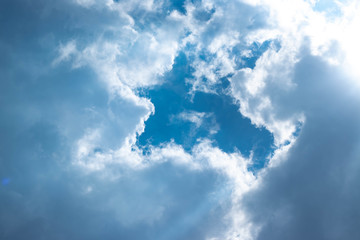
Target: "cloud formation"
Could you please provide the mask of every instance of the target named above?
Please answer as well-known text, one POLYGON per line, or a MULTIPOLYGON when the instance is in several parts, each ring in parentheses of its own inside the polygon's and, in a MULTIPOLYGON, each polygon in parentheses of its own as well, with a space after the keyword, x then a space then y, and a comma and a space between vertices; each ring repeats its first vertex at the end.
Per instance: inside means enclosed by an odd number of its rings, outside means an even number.
POLYGON ((359 153, 360 149, 359 75, 355 60, 359 54, 357 29, 359 25, 359 4, 355 1, 334 2, 328 5, 321 1, 294 0, 220 1, 214 0, 192 1, 99 1, 95 0, 39 1, 6 1, 1 1, 0 46, 2 53, 0 68, 3 78, 0 84, 1 127, 0 148, 1 205, 5 206, 0 218, 0 235, 2 239, 229 239, 355 239, 360 234, 356 224, 360 218, 359 201, 359 153), (156 141, 139 141, 153 125, 159 127, 149 133, 156 141), (167 124, 173 124, 179 131, 161 135, 167 124), (260 142, 259 137, 268 138, 260 142))

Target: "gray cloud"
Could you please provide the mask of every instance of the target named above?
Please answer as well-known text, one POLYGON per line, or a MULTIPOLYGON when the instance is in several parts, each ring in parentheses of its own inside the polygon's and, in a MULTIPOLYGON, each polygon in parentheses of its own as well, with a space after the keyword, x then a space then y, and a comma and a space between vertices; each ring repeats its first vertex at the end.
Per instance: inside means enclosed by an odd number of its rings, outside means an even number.
MULTIPOLYGON (((193 156, 186 155, 183 165, 166 161, 161 150, 181 162, 182 151, 173 153, 171 148, 159 149, 159 164, 137 171, 110 162, 107 167, 116 174, 106 177, 107 171, 90 173, 73 165, 74 146, 89 130, 102 126, 102 136, 92 142, 89 155, 117 148, 128 134, 136 132, 140 118, 149 113, 149 109, 124 99, 110 98, 106 83, 99 81, 98 58, 103 57, 102 66, 107 66, 107 57, 116 47, 104 52, 107 44, 87 48, 102 36, 106 43, 111 43, 122 36, 122 31, 104 32, 105 27, 129 25, 131 20, 101 5, 102 1, 81 1, 84 7, 75 5, 75 1, 5 1, 0 2, 1 19, 0 28, 0 48, 2 52, 0 67, 2 78, 0 82, 0 177, 10 181, 0 187, 0 239, 202 239, 214 235, 222 239, 233 223, 229 212, 244 211, 252 224, 261 227, 257 239, 355 239, 359 236, 360 200, 359 183, 360 123, 358 88, 353 87, 340 67, 330 65, 320 57, 311 56, 308 50, 300 51, 299 60, 291 76, 293 81, 280 82, 276 74, 286 69, 287 52, 279 59, 279 69, 269 69, 272 65, 265 65, 265 70, 273 71, 260 94, 268 95, 274 108, 269 108, 276 117, 272 123, 280 119, 288 119, 296 113, 303 113, 306 119, 299 136, 284 162, 265 171, 258 188, 242 196, 253 184, 255 177, 247 171, 246 164, 239 154, 229 155, 207 144, 197 146, 199 159, 215 169, 189 170, 193 156), (88 48, 90 67, 82 62, 76 67, 72 61, 73 53, 51 65, 58 56, 57 48, 76 41, 76 52, 88 48), (241 198, 241 209, 231 205, 241 198), (286 86, 279 92, 279 87, 283 82, 286 86)), ((249 47, 253 42, 246 42, 246 36, 261 28, 268 28, 268 13, 262 8, 231 1, 221 7, 207 8, 199 3, 194 15, 168 16, 163 12, 134 11, 138 1, 129 6, 137 30, 155 31, 163 21, 168 20, 157 36, 159 41, 147 59, 142 58, 153 35, 145 35, 140 42, 140 48, 133 47, 127 53, 134 58, 132 73, 138 74, 136 62, 144 60, 142 67, 148 67, 147 82, 140 78, 139 86, 147 86, 159 83, 156 77, 171 69, 171 63, 181 45, 178 41, 186 36, 184 29, 196 30, 200 26, 205 26, 192 43, 201 47, 193 56, 190 48, 188 58, 199 62, 191 64, 197 70, 210 63, 211 67, 203 69, 203 73, 215 73, 217 78, 236 73, 233 49, 249 47), (158 60, 158 71, 153 72, 152 64, 162 46, 169 38, 171 43, 158 60), (206 61, 198 56, 202 50, 208 53, 206 61), (146 21, 154 20, 154 26, 145 26, 146 21)), ((128 58, 110 54, 116 67, 119 60, 127 70, 128 58)), ((244 78, 234 78, 232 87, 238 89, 244 78)), ((257 103, 253 103, 250 118, 255 116, 257 103)), ((280 56, 278 46, 272 52, 274 57, 280 56)), ((215 1, 214 5, 223 3, 215 1)))
POLYGON ((360 200, 360 178, 359 174, 360 166, 360 113, 358 109, 360 100, 356 92, 347 84, 348 80, 341 69, 327 64, 320 58, 305 55, 295 67, 294 80, 298 87, 290 97, 281 99, 278 101, 287 101, 287 106, 304 110, 306 121, 295 144, 288 153, 287 161, 269 170, 264 177, 260 188, 245 196, 246 207, 245 208, 252 221, 262 227, 257 239, 357 239, 360 234, 358 224, 360 217, 360 208, 358 204, 360 200))

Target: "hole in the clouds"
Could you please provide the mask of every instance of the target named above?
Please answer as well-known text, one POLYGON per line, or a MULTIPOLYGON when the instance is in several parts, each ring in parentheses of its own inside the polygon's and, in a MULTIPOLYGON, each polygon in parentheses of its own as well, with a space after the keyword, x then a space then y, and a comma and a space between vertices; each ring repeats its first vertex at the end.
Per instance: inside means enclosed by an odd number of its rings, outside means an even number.
POLYGON ((170 0, 168 3, 168 9, 171 11, 175 10, 183 14, 186 14, 185 3, 187 1, 183 0, 170 0))
POLYGON ((283 144, 283 146, 288 146, 291 142, 288 140, 286 140, 283 144))
POLYGON ((328 16, 339 16, 341 13, 341 9, 336 1, 322 0, 317 0, 313 8, 316 11, 324 13, 328 16))
POLYGON ((210 20, 212 16, 215 12, 215 9, 211 9, 210 11, 200 10, 195 12, 194 15, 195 19, 199 20, 197 21, 202 21, 206 22, 210 20))
POLYGON ((97 147, 93 149, 94 154, 99 153, 103 153, 103 149, 99 147, 97 147))
POLYGON ((295 138, 298 137, 304 124, 304 122, 303 121, 299 121, 296 126, 296 129, 294 133, 293 134, 293 135, 295 138))
POLYGON ((278 51, 280 48, 280 44, 278 41, 274 40, 267 40, 262 43, 258 43, 256 42, 252 43, 249 47, 245 47, 241 45, 239 45, 233 48, 232 53, 236 56, 235 60, 236 66, 238 69, 243 68, 249 68, 253 69, 255 66, 256 62, 262 54, 266 51, 271 47, 278 51))
POLYGON ((188 95, 192 86, 185 80, 192 77, 193 70, 190 66, 185 54, 180 54, 176 59, 172 71, 166 74, 164 84, 148 91, 146 94, 151 100, 155 106, 155 115, 151 116, 147 121, 144 133, 138 137, 138 144, 146 149, 148 145, 153 145, 157 146, 163 143, 171 141, 182 146, 185 150, 190 152, 193 146, 197 144, 197 140, 206 138, 212 140, 214 145, 226 152, 240 151, 246 157, 253 156, 253 161, 252 170, 262 169, 266 164, 268 156, 273 152, 273 137, 271 133, 264 128, 259 128, 251 124, 250 120, 242 116, 239 111, 239 107, 235 104, 233 98, 226 94, 229 83, 226 78, 222 78, 218 84, 214 87, 217 93, 195 92, 193 96, 188 95))

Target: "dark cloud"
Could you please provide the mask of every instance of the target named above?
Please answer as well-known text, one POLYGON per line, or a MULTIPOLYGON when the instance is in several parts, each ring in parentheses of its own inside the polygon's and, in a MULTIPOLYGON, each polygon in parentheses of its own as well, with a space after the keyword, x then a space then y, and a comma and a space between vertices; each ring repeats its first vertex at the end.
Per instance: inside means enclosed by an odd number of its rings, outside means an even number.
POLYGON ((345 78, 341 69, 329 65, 317 57, 304 56, 295 69, 294 81, 299 85, 296 91, 288 101, 288 105, 303 110, 306 117, 306 121, 294 146, 290 151, 286 162, 270 170, 264 178, 261 188, 248 194, 245 199, 247 211, 251 217, 251 221, 262 227, 258 239, 300 239, 357 239, 360 235, 358 224, 360 217, 360 191, 360 178, 359 174, 360 166, 360 114, 358 110, 360 99, 348 85, 349 79, 345 78))
POLYGON ((69 154, 70 150, 56 126, 40 122, 25 128, 21 124, 18 128, 14 123, 14 129, 8 129, 8 135, 1 135, 1 176, 7 176, 11 181, 1 186, 0 191, 0 204, 1 208, 0 227, 0 239, 97 239, 101 238, 112 239, 184 239, 195 239, 202 238, 208 231, 204 232, 205 227, 198 230, 197 226, 213 226, 218 216, 222 216, 223 211, 214 211, 218 206, 217 199, 211 200, 211 194, 219 190, 224 181, 213 172, 206 171, 196 172, 167 163, 163 164, 141 171, 123 170, 119 169, 119 179, 109 179, 100 174, 85 174, 79 169, 71 167, 69 154))

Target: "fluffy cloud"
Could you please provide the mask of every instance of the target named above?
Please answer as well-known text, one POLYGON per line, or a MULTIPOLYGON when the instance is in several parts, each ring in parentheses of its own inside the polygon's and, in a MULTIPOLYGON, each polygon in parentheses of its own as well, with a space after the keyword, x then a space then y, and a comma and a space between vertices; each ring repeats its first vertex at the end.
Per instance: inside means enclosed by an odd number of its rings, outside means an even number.
MULTIPOLYGON (((255 224, 254 232, 260 231, 251 238, 258 239, 324 239, 353 238, 359 234, 353 223, 358 214, 355 206, 344 208, 344 202, 357 201, 358 197, 355 177, 348 181, 346 169, 350 167, 359 168, 354 157, 360 146, 357 123, 359 115, 355 109, 359 102, 354 89, 359 89, 354 76, 346 72, 349 68, 347 57, 350 53, 343 48, 346 43, 341 37, 329 34, 328 32, 340 34, 339 28, 346 28, 352 24, 337 25, 350 17, 346 14, 332 17, 336 19, 332 22, 322 13, 314 12, 308 3, 299 1, 293 13, 290 7, 283 8, 272 1, 268 5, 276 26, 281 34, 278 38, 281 45, 280 51, 271 47, 258 59, 254 69, 241 69, 232 78, 232 94, 239 102, 241 112, 256 124, 265 125, 274 135, 276 144, 290 143, 290 148, 285 146, 287 153, 275 154, 271 162, 278 162, 279 158, 285 160, 276 167, 265 170, 259 181, 259 187, 239 202, 250 218, 249 222, 255 224), (297 131, 301 129, 300 136, 296 139, 297 131)), ((241 234, 233 239, 242 239, 241 234)))
POLYGON ((324 239, 353 238, 359 234, 358 230, 353 225, 358 216, 358 208, 351 203, 358 200, 357 186, 358 178, 350 168, 358 169, 359 165, 355 157, 358 153, 359 147, 359 131, 358 126, 359 114, 355 110, 360 98, 353 94, 349 94, 350 90, 344 84, 342 69, 330 66, 320 58, 309 56, 305 56, 296 66, 294 80, 299 84, 297 95, 303 101, 294 103, 295 107, 298 103, 304 109, 307 119, 295 144, 289 151, 285 162, 265 174, 262 180, 262 186, 246 197, 247 208, 250 213, 252 221, 262 226, 261 230, 257 239, 275 239, 282 238, 301 239, 305 238, 314 239, 324 239))
MULTIPOLYGON (((254 210, 259 206, 250 203, 255 199, 268 199, 261 196, 262 191, 277 200, 276 194, 272 195, 271 190, 266 189, 267 184, 272 184, 272 177, 278 177, 271 171, 279 171, 288 164, 281 165, 281 161, 301 162, 312 169, 312 162, 322 161, 314 156, 325 155, 321 158, 327 158, 324 152, 327 145, 331 145, 325 132, 327 128, 333 129, 332 125, 324 124, 325 119, 338 119, 334 122, 345 122, 354 120, 348 115, 355 110, 358 100, 352 88, 358 89, 356 70, 352 65, 355 61, 350 59, 358 47, 348 42, 357 38, 356 31, 351 30, 357 21, 353 14, 359 10, 353 1, 338 5, 339 11, 338 15, 331 15, 326 12, 313 10, 316 2, 296 1, 291 3, 283 1, 259 1, 250 3, 254 6, 264 6, 268 13, 268 24, 252 31, 245 32, 245 38, 238 37, 235 26, 225 34, 235 40, 223 38, 226 26, 212 34, 212 40, 206 49, 202 47, 204 40, 197 36, 208 33, 206 24, 191 37, 198 50, 197 54, 211 56, 204 60, 199 59, 194 61, 195 75, 194 90, 211 91, 212 86, 220 78, 231 74, 231 94, 240 105, 240 112, 251 119, 254 124, 265 127, 274 134, 275 144, 279 147, 270 161, 270 165, 280 170, 264 170, 264 179, 260 178, 261 185, 260 190, 253 190, 258 194, 247 203, 251 207, 250 215, 255 215, 254 222, 259 224, 254 226, 253 235, 242 232, 229 233, 229 239, 255 238, 255 231, 260 231, 259 237, 274 236, 274 239, 287 237, 294 238, 326 238, 332 235, 314 225, 314 232, 301 232, 302 224, 296 221, 307 221, 298 219, 293 220, 288 218, 294 217, 290 209, 281 210, 282 205, 269 206, 269 213, 279 211, 279 225, 268 223, 271 218, 266 215, 262 217, 262 212, 254 210), (256 61, 254 68, 235 69, 235 57, 231 51, 239 43, 263 42, 267 40, 274 41, 256 61), (318 145, 318 141, 325 142, 321 147, 310 152, 308 156, 300 150, 305 144, 301 140, 310 127, 313 134, 317 133, 316 128, 320 131, 316 143, 310 140, 311 133, 305 145, 318 145), (282 217, 291 221, 290 229, 299 229, 293 232, 266 232, 274 228, 287 226, 282 217), (351 105, 348 112, 337 110, 338 101, 351 105), (300 131, 300 143, 295 142, 300 131), (311 127, 314 124, 324 125, 320 127, 311 127), (337 112, 344 113, 332 116, 337 112), (230 66, 227 71, 224 66, 230 66)), ((358 130, 354 130, 354 140, 338 147, 342 150, 350 146, 351 152, 358 150, 358 130)), ((356 228, 347 233, 343 230, 337 229, 335 236, 356 236, 356 228)), ((322 171, 330 170, 330 165, 340 160, 342 154, 334 154, 340 158, 330 158, 329 166, 322 166, 322 171)), ((211 26, 216 25, 216 11, 223 8, 214 4, 215 13, 209 22, 211 26)), ((340 139, 344 137, 344 133, 340 129, 331 139, 340 139)), ((222 24, 227 23, 228 16, 232 16, 232 11, 228 10, 227 17, 221 17, 222 24)), ((302 206, 303 202, 290 201, 294 208, 302 206)), ((344 164, 354 165, 354 158, 348 157, 344 164)), ((322 184, 333 181, 325 176, 321 180, 322 184)), ((236 212, 241 212, 242 201, 238 199, 239 203, 236 212)), ((327 222, 320 215, 316 223, 327 222)), ((320 195, 316 195, 317 201, 326 201, 320 195)), ((291 191, 284 190, 281 194, 287 196, 291 191)), ((244 216, 236 217, 234 213, 233 219, 243 219, 244 216)), ((259 205, 269 205, 260 200, 259 205)), ((344 129, 356 129, 355 125, 344 129)), ((322 211, 330 211, 325 205, 322 211)), ((335 219, 337 213, 329 213, 335 219)), ((233 229, 242 229, 241 224, 233 229)), ((283 188, 275 184, 272 188, 283 188)), ((253 9, 250 14, 259 12, 253 9)), ((307 188, 303 192, 298 194, 306 194, 307 188)), ((195 24, 190 21, 190 28, 195 24)), ((337 176, 344 179, 344 174, 337 176)), ((349 186, 356 183, 349 181, 349 186)), ((344 219, 351 217, 345 214, 344 219)), ((292 169, 297 172, 297 166, 292 169)), ((315 178, 318 172, 314 171, 315 178)), ((191 13, 188 18, 192 19, 191 13)))
MULTIPOLYGON (((1 49, 5 49, 6 67, 0 67, 5 79, 1 84, 1 128, 5 130, 1 142, 1 176, 10 180, 1 193, 2 203, 8 206, 1 218, 0 234, 6 239, 24 239, 23 232, 32 238, 77 239, 119 238, 152 239, 352 239, 360 234, 356 225, 359 218, 359 145, 359 76, 356 64, 358 52, 356 28, 359 24, 359 5, 354 1, 333 4, 336 12, 319 7, 322 1, 284 1, 280 0, 236 1, 185 1, 181 8, 173 6, 171 1, 115 1, 78 0, 59 3, 38 1, 39 12, 27 10, 30 2, 6 1, 2 3, 23 17, 20 22, 34 30, 33 35, 22 29, 10 15, 4 15, 19 30, 20 39, 14 31, 6 30, 0 43, 1 49), (171 140, 157 145, 138 146, 136 141, 146 127, 146 122, 157 109, 143 91, 166 83, 166 73, 171 71, 176 57, 180 51, 185 53, 192 71, 186 81, 193 97, 199 91, 216 94, 220 91, 231 96, 242 114, 258 127, 264 127, 273 134, 275 149, 264 169, 254 172, 250 170, 252 155, 247 158, 239 151, 225 152, 209 139, 199 138, 189 150, 171 140), (73 228, 70 218, 76 220, 85 231, 73 228), (66 21, 65 29, 53 28, 66 21), (224 80, 230 84, 224 89, 224 80)), ((213 135, 220 131, 213 114, 184 109, 172 118, 190 122, 197 128, 211 127, 213 135)))

